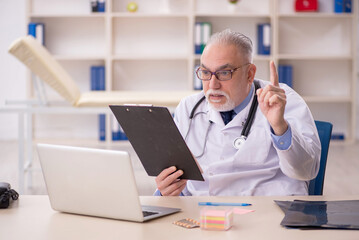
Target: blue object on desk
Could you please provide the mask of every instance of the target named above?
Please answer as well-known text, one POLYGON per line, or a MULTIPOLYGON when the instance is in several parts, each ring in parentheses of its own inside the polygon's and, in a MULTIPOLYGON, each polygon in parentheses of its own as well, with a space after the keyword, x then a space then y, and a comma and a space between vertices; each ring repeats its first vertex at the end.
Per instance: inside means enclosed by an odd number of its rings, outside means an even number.
POLYGON ((198 205, 201 206, 251 206, 251 204, 247 203, 232 203, 216 202, 199 202, 198 205))

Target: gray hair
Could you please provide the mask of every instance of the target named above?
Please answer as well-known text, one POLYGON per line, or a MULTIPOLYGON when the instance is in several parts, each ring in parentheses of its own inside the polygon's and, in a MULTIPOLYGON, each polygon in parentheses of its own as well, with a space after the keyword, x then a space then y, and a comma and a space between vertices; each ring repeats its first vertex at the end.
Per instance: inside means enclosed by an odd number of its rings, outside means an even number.
POLYGON ((253 47, 251 39, 245 35, 241 33, 233 31, 229 29, 225 29, 225 30, 216 33, 211 36, 206 45, 207 46, 213 44, 217 44, 232 45, 236 46, 239 51, 243 54, 243 58, 247 59, 249 61, 248 62, 252 63, 253 59, 252 55, 253 47))

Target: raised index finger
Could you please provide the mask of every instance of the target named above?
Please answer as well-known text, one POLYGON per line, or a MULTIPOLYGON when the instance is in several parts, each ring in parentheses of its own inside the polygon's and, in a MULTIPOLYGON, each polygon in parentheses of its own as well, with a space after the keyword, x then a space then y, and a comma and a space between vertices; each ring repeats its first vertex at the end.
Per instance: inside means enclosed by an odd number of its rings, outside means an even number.
POLYGON ((276 67, 273 61, 270 61, 270 81, 273 86, 275 86, 279 87, 279 83, 278 76, 277 72, 276 67))

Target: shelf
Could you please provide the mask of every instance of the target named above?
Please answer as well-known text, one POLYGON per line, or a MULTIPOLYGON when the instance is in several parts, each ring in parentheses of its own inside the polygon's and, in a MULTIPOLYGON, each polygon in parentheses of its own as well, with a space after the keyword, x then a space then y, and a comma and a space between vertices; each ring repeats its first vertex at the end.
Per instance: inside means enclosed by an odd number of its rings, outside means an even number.
POLYGON ((278 44, 279 48, 278 55, 282 55, 311 56, 327 56, 330 58, 334 56, 348 56, 352 55, 352 43, 355 39, 347 36, 352 36, 353 27, 352 26, 351 21, 340 21, 336 18, 319 18, 315 21, 313 21, 309 18, 302 18, 298 19, 294 18, 287 18, 285 19, 280 19, 278 25, 278 44))
POLYGON ((111 13, 110 16, 116 18, 151 18, 155 17, 164 18, 185 18, 189 17, 189 15, 185 13, 111 13))
POLYGON ((273 59, 274 58, 270 55, 254 55, 253 57, 253 61, 269 61, 273 59))
POLYGON ((240 15, 252 17, 253 16, 270 16, 271 14, 272 1, 265 0, 265 1, 262 0, 238 1, 238 3, 234 4, 229 3, 227 0, 194 0, 194 11, 195 15, 203 15, 201 14, 216 16, 225 15, 229 16, 240 15))
MULTIPOLYGON (((273 59, 274 58, 270 55, 253 55, 253 61, 269 61, 273 59)), ((194 57, 193 58, 196 60, 200 60, 201 56, 200 54, 196 54, 192 56, 194 57)))
POLYGON ((308 103, 351 103, 352 99, 350 97, 344 96, 302 96, 304 100, 308 103))
POLYGON ((351 56, 345 55, 340 56, 330 55, 317 55, 299 54, 280 54, 277 56, 279 60, 330 60, 351 60, 354 58, 351 56))
POLYGON ((73 139, 64 137, 64 138, 55 139, 51 138, 42 138, 34 140, 34 143, 43 143, 45 142, 49 144, 67 145, 74 146, 83 147, 100 148, 107 149, 110 143, 111 147, 112 148, 116 148, 118 147, 119 149, 126 148, 126 149, 131 148, 131 143, 127 140, 114 141, 108 142, 104 141, 100 141, 96 139, 90 139, 86 138, 82 139, 73 139))
POLYGON ((272 17, 268 14, 254 13, 247 13, 249 14, 241 13, 204 13, 198 12, 194 14, 196 18, 197 17, 220 17, 237 18, 270 18, 272 17))
POLYGON ((127 4, 132 1, 128 1, 108 0, 112 3, 112 7, 111 11, 116 14, 118 13, 123 14, 135 15, 137 14, 142 15, 140 14, 159 15, 164 14, 185 15, 190 13, 190 7, 192 3, 192 0, 184 0, 186 1, 180 0, 139 0, 133 1, 138 5, 137 11, 132 13, 127 11, 127 4))
POLYGON ((183 60, 185 61, 189 58, 185 55, 156 55, 158 56, 152 55, 144 55, 131 54, 127 55, 116 55, 111 58, 114 60, 183 60))
POLYGON ((30 14, 29 18, 105 18, 106 16, 106 14, 104 13, 90 13, 88 14, 30 14))
POLYGON ((171 55, 178 56, 184 56, 190 52, 189 48, 190 34, 188 30, 188 19, 184 18, 169 18, 164 21, 164 19, 160 17, 154 17, 152 18, 117 18, 113 19, 113 27, 112 34, 114 47, 112 53, 116 56, 147 56, 151 55, 156 56, 167 56, 171 55))
POLYGON ((301 12, 298 12, 294 13, 287 13, 289 14, 282 13, 277 16, 280 18, 321 18, 332 18, 336 19, 338 18, 342 19, 342 18, 346 19, 350 19, 353 18, 353 14, 351 13, 343 13, 339 14, 333 13, 323 13, 319 12, 311 13, 301 12))
POLYGON ((85 61, 90 60, 88 61, 97 60, 101 60, 103 61, 107 58, 104 55, 100 56, 95 56, 87 55, 89 56, 83 55, 76 55, 78 56, 72 55, 54 55, 54 57, 56 60, 67 61, 77 60, 81 61, 85 61))

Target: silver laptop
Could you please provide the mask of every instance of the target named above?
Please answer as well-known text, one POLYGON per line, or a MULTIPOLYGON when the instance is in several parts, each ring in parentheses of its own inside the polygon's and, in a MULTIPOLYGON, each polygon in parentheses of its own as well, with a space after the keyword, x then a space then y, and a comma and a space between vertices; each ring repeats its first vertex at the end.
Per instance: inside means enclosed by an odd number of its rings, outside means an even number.
POLYGON ((128 152, 86 148, 44 144, 38 144, 37 148, 42 169, 51 205, 54 210, 63 212, 93 216, 108 218, 141 222, 167 215, 180 211, 178 208, 172 208, 152 206, 141 206, 130 158, 128 152))

